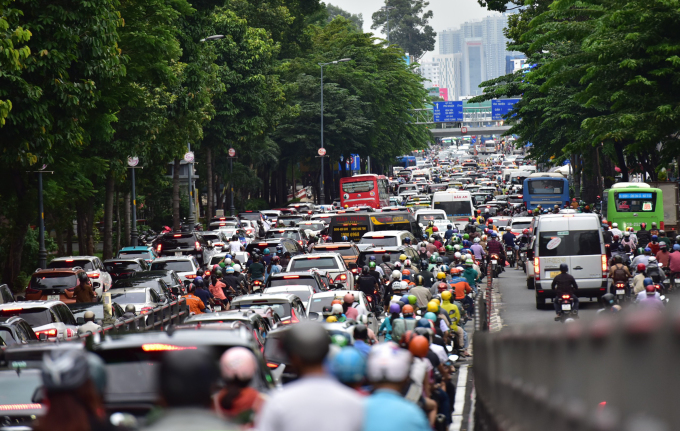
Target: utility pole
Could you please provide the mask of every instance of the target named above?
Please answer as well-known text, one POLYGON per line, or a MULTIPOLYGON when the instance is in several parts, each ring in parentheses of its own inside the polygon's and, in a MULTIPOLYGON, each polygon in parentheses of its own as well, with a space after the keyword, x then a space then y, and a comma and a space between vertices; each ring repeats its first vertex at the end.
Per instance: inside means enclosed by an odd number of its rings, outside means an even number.
POLYGON ((389 11, 393 9, 395 9, 395 7, 391 6, 384 6, 380 9, 385 11, 387 15, 386 24, 386 29, 388 45, 390 44, 390 40, 389 21, 389 11))

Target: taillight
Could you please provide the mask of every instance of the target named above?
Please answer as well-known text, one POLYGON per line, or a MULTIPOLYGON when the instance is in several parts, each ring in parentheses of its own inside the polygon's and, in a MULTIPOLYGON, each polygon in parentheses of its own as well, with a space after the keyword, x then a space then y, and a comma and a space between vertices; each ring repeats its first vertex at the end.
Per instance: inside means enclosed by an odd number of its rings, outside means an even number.
POLYGON ((142 350, 145 352, 168 351, 189 350, 196 350, 198 347, 190 346, 179 346, 166 344, 156 343, 148 343, 142 345, 142 350))
POLYGON ((206 278, 207 277, 211 275, 211 272, 208 270, 206 270, 204 274, 205 274, 206 278))
POLYGON ((75 291, 75 287, 70 287, 72 288, 66 288, 65 290, 69 292, 69 293, 73 293, 75 291))
POLYGON ((334 281, 336 282, 340 282, 345 283, 347 279, 347 276, 345 274, 341 274, 337 276, 334 281))
POLYGON ((540 262, 538 257, 535 257, 534 260, 534 270, 535 278, 536 280, 540 280, 540 262))
POLYGON ((100 273, 97 272, 97 273, 88 274, 88 277, 94 279, 98 279, 100 277, 100 273))
POLYGON ((367 296, 367 298, 368 302, 372 302, 373 299, 372 296, 367 296))
POLYGON ((275 369, 279 367, 279 364, 272 362, 267 362, 266 364, 268 368, 275 369))
POLYGON ((162 248, 162 244, 158 244, 157 248, 157 252, 160 253, 162 248))
POLYGON ((350 270, 352 273, 357 274, 358 272, 358 268, 354 268, 350 270))
POLYGON ((565 299, 570 299, 570 295, 562 295, 562 298, 565 299))
POLYGON ((40 334, 45 334, 49 337, 57 337, 57 329, 49 329, 47 330, 35 331, 36 336, 40 337, 40 334))
POLYGON ((201 246, 199 242, 197 240, 195 243, 195 249, 196 251, 200 251, 201 250, 201 246))
POLYGON ((189 279, 194 279, 198 276, 194 274, 189 274, 191 275, 187 275, 186 278, 189 279))
POLYGON ((290 318, 291 323, 299 323, 299 320, 297 316, 296 315, 294 310, 291 310, 292 315, 291 316, 291 320, 290 318))
POLYGON ((141 313, 144 314, 151 312, 153 309, 153 307, 144 307, 141 309, 141 313))
POLYGON ((298 243, 302 246, 303 245, 303 241, 299 240, 298 243))
POLYGON ((602 254, 601 257, 602 279, 603 278, 607 278, 608 271, 607 264, 607 258, 606 254, 602 254))

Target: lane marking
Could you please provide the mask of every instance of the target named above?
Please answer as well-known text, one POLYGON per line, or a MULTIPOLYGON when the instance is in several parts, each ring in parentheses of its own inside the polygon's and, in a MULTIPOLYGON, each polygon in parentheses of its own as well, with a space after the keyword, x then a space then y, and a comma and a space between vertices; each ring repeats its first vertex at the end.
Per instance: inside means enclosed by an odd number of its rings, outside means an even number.
POLYGON ((449 428, 449 431, 458 431, 461 429, 463 422, 463 413, 466 401, 467 376, 468 374, 468 364, 462 364, 459 369, 456 391, 456 399, 454 405, 454 411, 452 415, 452 423, 449 428))

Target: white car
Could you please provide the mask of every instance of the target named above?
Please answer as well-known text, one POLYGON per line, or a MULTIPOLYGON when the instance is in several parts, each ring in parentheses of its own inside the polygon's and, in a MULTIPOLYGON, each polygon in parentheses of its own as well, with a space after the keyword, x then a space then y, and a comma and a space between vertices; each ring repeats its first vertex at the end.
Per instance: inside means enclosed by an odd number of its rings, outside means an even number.
POLYGON ((324 219, 316 219, 318 220, 302 221, 298 222, 295 226, 304 230, 308 236, 311 231, 316 237, 320 236, 322 232, 328 228, 328 224, 321 220, 324 219))
POLYGON ((59 340, 69 340, 77 337, 78 326, 76 320, 71 311, 62 301, 22 301, 20 302, 5 303, 0 305, 0 317, 5 318, 15 316, 20 317, 26 321, 32 328, 37 336, 44 334, 49 338, 53 338, 59 340))
POLYGON ((267 217, 272 226, 275 226, 278 219, 282 214, 282 212, 278 210, 264 210, 259 212, 267 217))
POLYGON ((360 315, 365 314, 368 318, 368 326, 377 334, 378 329, 380 324, 379 320, 370 310, 368 299, 364 293, 360 291, 351 290, 332 290, 313 294, 310 299, 310 307, 307 312, 315 312, 319 314, 319 321, 325 320, 322 313, 324 307, 330 307, 333 300, 338 299, 344 302, 344 297, 347 293, 351 293, 355 299, 355 305, 352 307, 356 308, 360 315))
POLYGON ((326 271, 334 283, 340 283, 346 286, 350 290, 354 289, 354 275, 346 265, 344 260, 339 253, 332 253, 320 253, 311 255, 305 254, 294 256, 289 263, 286 269, 287 272, 300 271, 307 271, 315 269, 326 271))
POLYGON ((164 301, 162 301, 156 290, 152 287, 131 287, 126 288, 117 288, 111 289, 111 301, 120 305, 123 309, 129 304, 135 305, 136 314, 148 312, 159 306, 163 305, 164 301))
POLYGON ((247 235, 252 235, 253 237, 257 237, 258 228, 257 226, 257 222, 253 220, 246 220, 244 219, 240 221, 242 225, 244 230, 245 230, 247 235))
MULTIPOLYGON (((234 259, 237 259, 240 264, 242 268, 246 268, 244 264, 248 261, 248 253, 244 251, 238 252, 234 255, 232 255, 234 259)), ((218 264, 226 257, 227 253, 226 252, 222 253, 216 254, 211 258, 209 265, 211 267, 218 264)))
POLYGON ((92 282, 95 291, 98 297, 102 296, 103 291, 108 291, 112 286, 113 282, 111 276, 106 270, 101 260, 96 256, 77 256, 73 257, 58 257, 52 260, 47 266, 48 269, 55 269, 79 267, 83 268, 92 282))
POLYGON ((195 257, 193 256, 179 256, 177 257, 164 257, 154 260, 151 264, 151 270, 174 270, 182 282, 193 280, 196 276, 196 272, 200 267, 195 257))
POLYGON ((281 286, 268 287, 264 289, 263 294, 279 294, 284 293, 296 295, 302 302, 305 307, 305 310, 309 310, 311 303, 311 297, 314 293, 314 288, 309 285, 285 285, 281 286))
POLYGON ((522 234, 523 229, 529 229, 533 219, 533 217, 513 217, 510 223, 511 230, 514 234, 518 235, 522 234))
POLYGON ((217 253, 221 252, 225 247, 228 242, 228 238, 225 233, 225 230, 221 229, 217 231, 207 231, 202 234, 204 239, 211 242, 217 253))
POLYGON ((447 226, 452 223, 448 219, 445 210, 435 209, 421 209, 416 211, 415 216, 416 220, 424 230, 428 225, 431 220, 434 225, 438 228, 439 232, 443 234, 447 230, 447 226))
POLYGON ((409 231, 391 230, 388 231, 377 231, 365 233, 358 244, 362 244, 373 245, 379 247, 392 247, 401 246, 405 238, 411 238, 411 244, 416 244, 417 240, 409 231))

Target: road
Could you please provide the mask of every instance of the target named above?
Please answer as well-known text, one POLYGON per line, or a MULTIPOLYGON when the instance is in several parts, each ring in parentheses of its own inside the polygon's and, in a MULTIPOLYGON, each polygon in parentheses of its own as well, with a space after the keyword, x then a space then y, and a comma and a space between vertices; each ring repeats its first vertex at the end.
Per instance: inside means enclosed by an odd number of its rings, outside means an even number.
MULTIPOLYGON (((507 268, 498 280, 498 286, 501 296, 500 315, 503 322, 503 327, 513 327, 522 325, 551 324, 560 324, 554 321, 555 314, 552 308, 540 310, 536 309, 534 290, 527 289, 526 284, 526 275, 521 269, 507 268)), ((590 302, 588 298, 581 298, 579 308, 579 318, 586 319, 595 317, 596 311, 600 308, 598 302, 590 302)), ((552 307, 552 303, 548 302, 547 306, 552 307)))

